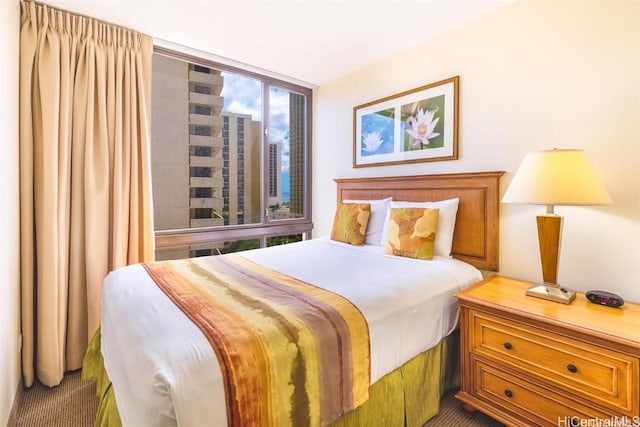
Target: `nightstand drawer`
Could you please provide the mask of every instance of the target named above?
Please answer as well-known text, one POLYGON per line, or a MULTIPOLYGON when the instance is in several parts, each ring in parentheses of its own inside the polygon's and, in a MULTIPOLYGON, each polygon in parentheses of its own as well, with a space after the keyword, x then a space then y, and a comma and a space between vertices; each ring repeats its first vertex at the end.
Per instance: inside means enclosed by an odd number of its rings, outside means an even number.
POLYGON ((482 312, 470 309, 469 314, 470 329, 472 332, 471 351, 475 354, 494 361, 505 367, 510 366, 527 374, 539 377, 552 384, 558 389, 567 390, 613 409, 617 412, 630 416, 638 416, 638 405, 633 400, 633 388, 639 383, 638 374, 638 359, 594 345, 583 342, 482 312))
POLYGON ((514 418, 522 420, 522 425, 556 426, 561 425, 583 425, 570 423, 580 420, 599 419, 609 419, 610 415, 596 410, 586 405, 518 378, 490 364, 484 363, 476 359, 473 363, 474 383, 473 387, 475 396, 498 405, 511 413, 514 418))

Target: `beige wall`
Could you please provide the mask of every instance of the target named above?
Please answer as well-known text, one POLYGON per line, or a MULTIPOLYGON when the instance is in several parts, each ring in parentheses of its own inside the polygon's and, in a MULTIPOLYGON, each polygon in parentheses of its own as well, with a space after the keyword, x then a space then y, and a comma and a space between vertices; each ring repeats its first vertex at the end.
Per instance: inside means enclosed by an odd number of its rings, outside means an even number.
MULTIPOLYGON (((402 175, 491 170, 507 171, 501 183, 504 191, 526 152, 554 148, 583 148, 591 160, 614 201, 612 205, 600 207, 557 207, 555 211, 565 217, 559 272, 559 283, 578 290, 603 289, 618 293, 629 300, 640 301, 640 155, 639 107, 640 2, 615 0, 587 1, 549 1, 521 0, 409 50, 319 88, 315 94, 314 141, 314 207, 315 237, 329 234, 335 206, 335 177, 402 175), (456 75, 460 77, 459 160, 453 161, 352 169, 352 115, 354 106, 456 75)), ((532 280, 541 280, 535 221, 535 214, 544 213, 544 207, 501 205, 500 266, 503 275, 532 280)))
POLYGON ((18 343, 19 331, 19 199, 18 188, 19 184, 18 173, 18 92, 20 4, 18 0, 1 0, 0 5, 0 68, 0 191, 3 201, 3 206, 0 210, 0 287, 0 425, 6 425, 16 391, 19 383, 20 367, 18 343))

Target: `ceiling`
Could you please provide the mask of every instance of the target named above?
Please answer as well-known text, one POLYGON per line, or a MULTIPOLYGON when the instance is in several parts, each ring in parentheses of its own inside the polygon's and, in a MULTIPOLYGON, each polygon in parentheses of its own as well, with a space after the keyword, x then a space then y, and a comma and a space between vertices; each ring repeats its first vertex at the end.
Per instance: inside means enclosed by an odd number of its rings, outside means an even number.
POLYGON ((250 65, 256 70, 311 86, 324 84, 417 44, 498 8, 511 0, 262 0, 45 0, 46 4, 120 25, 145 33, 161 41, 205 52, 232 63, 250 65))

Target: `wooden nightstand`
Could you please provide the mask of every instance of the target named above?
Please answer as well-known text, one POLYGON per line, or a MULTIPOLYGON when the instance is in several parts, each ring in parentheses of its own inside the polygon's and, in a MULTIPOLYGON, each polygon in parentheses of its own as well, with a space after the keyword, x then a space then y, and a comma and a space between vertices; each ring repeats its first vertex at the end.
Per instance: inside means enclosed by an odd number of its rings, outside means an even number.
POLYGON ((526 296, 525 291, 531 283, 495 276, 457 294, 461 307, 461 346, 462 378, 461 391, 456 395, 468 411, 479 410, 508 425, 519 426, 597 425, 575 423, 580 419, 625 419, 632 425, 640 421, 640 305, 628 302, 620 309, 591 304, 581 292, 572 303, 567 305, 526 296))

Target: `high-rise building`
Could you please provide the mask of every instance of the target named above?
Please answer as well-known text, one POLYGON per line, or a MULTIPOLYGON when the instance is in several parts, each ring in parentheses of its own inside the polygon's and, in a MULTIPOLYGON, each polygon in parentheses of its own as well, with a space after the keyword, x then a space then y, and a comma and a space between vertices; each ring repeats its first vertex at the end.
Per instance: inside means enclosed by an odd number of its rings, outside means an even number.
POLYGON ((289 162, 290 184, 290 218, 299 218, 304 216, 305 172, 305 136, 306 132, 305 123, 305 96, 290 92, 289 101, 290 125, 290 157, 289 162))
POLYGON ((224 224, 223 213, 223 194, 224 190, 223 173, 223 140, 220 136, 223 126, 221 115, 224 100, 220 95, 224 82, 223 78, 218 71, 209 68, 191 64, 184 64, 189 66, 188 78, 189 82, 189 118, 188 128, 189 132, 189 181, 190 197, 189 206, 190 228, 217 226, 224 224))
POLYGON ((251 223, 260 221, 260 169, 259 165, 260 123, 253 121, 251 116, 246 114, 237 114, 229 112, 222 112, 223 127, 222 132, 223 147, 222 152, 223 164, 222 169, 223 191, 223 215, 225 219, 225 225, 231 225, 251 223), (254 203, 257 198, 258 203, 254 203))
POLYGON ((269 171, 268 181, 269 201, 269 206, 273 206, 282 203, 282 184, 281 179, 282 157, 282 144, 279 142, 270 142, 269 145, 268 159, 269 171))

